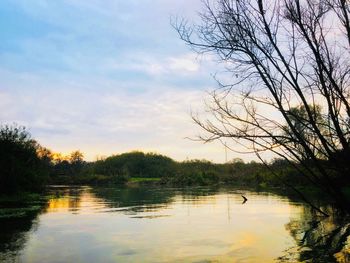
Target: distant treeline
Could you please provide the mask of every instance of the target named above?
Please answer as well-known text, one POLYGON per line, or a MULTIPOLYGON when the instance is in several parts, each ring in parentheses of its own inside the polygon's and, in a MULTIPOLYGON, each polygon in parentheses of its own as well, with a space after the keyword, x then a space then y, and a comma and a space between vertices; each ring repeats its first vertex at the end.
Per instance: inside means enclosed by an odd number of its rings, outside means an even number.
POLYGON ((278 186, 286 184, 301 185, 307 184, 296 168, 284 161, 278 159, 274 160, 267 166, 253 161, 246 163, 239 158, 224 164, 218 164, 203 160, 190 160, 178 162, 166 156, 154 153, 145 153, 136 151, 112 156, 92 162, 84 161, 83 154, 79 151, 74 151, 68 157, 55 153, 37 143, 23 127, 11 126, 1 126, 0 133, 0 187, 1 193, 9 193, 21 191, 37 191, 41 189, 47 184, 124 184, 133 179, 150 181, 162 184, 185 186, 190 185, 208 185, 221 183, 243 185, 278 186), (156 178, 158 180, 146 180, 156 178))
MULTIPOLYGON (((261 186, 279 186, 285 183, 298 184, 302 184, 307 183, 303 179, 293 167, 285 161, 277 159, 272 161, 268 166, 253 161, 246 163, 241 159, 237 158, 228 163, 222 164, 213 163, 206 160, 190 160, 178 162, 166 156, 154 153, 145 153, 137 151, 114 155, 104 159, 91 162, 86 162, 82 159, 71 159, 52 163, 49 179, 50 183, 59 184, 102 184, 106 183, 121 184, 128 182, 133 178, 159 178, 159 183, 163 184, 183 186, 198 185, 209 185, 221 183, 261 186)), ((80 152, 76 151, 71 156, 77 155, 80 152)))

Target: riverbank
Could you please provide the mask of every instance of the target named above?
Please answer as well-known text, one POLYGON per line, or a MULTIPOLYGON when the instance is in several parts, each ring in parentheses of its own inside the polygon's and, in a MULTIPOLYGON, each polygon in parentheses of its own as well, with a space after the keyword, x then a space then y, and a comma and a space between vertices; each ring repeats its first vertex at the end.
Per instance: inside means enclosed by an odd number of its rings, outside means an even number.
POLYGON ((25 204, 35 202, 45 201, 46 200, 45 196, 44 191, 42 192, 33 193, 27 192, 19 192, 14 194, 10 194, 4 195, 5 194, 0 195, 0 207, 9 206, 16 204, 25 204))

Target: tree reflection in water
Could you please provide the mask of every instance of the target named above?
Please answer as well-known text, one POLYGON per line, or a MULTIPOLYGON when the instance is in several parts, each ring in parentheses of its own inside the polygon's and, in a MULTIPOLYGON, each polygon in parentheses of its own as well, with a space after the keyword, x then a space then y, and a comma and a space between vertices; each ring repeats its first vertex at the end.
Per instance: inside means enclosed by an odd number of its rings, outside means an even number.
POLYGON ((48 201, 48 203, 46 207, 45 212, 53 212, 58 211, 61 209, 65 209, 72 213, 76 214, 79 212, 81 203, 80 205, 82 195, 90 188, 86 187, 67 187, 65 186, 61 187, 57 186, 59 187, 53 187, 49 190, 49 194, 51 197, 48 201))
MULTIPOLYGON (((289 262, 293 257, 297 257, 297 260, 303 262, 323 262, 327 263, 334 262, 350 262, 350 218, 338 215, 334 213, 329 217, 320 217, 312 210, 307 207, 303 207, 303 212, 296 218, 294 218, 285 226, 297 243, 297 247, 293 248, 288 251, 286 256, 280 258, 281 262, 289 262)), ((333 211, 329 206, 326 210, 333 211)))
POLYGON ((28 212, 24 215, 10 217, 8 218, 1 218, 0 221, 1 230, 0 233, 0 262, 9 262, 14 261, 18 253, 24 246, 28 238, 28 234, 30 230, 36 229, 37 222, 37 218, 41 210, 41 209, 28 212))
POLYGON ((48 191, 49 201, 40 200, 24 203, 20 203, 16 205, 11 205, 11 207, 0 207, 1 212, 0 223, 0 262, 17 262, 20 252, 24 247, 31 233, 32 232, 36 231, 38 224, 38 218, 40 214, 49 212, 60 207, 63 203, 73 212, 77 210, 79 206, 79 202, 81 194, 84 188, 80 187, 54 187, 48 191))

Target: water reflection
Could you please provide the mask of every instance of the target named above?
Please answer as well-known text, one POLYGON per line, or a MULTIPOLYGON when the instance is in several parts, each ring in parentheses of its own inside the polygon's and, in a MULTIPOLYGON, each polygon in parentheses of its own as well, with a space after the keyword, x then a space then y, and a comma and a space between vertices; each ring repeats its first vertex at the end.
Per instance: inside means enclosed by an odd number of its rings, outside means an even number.
POLYGON ((80 208, 80 202, 81 196, 88 188, 79 187, 73 188, 75 187, 52 187, 50 191, 50 193, 52 197, 49 199, 48 204, 46 208, 46 212, 50 213, 51 212, 56 212, 62 210, 67 210, 70 212, 78 212, 80 208))
POLYGON ((249 201, 242 205, 242 191, 233 189, 207 188, 168 189, 160 188, 123 188, 55 187, 49 191, 50 198, 46 206, 26 218, 15 218, 1 222, 0 249, 0 261, 29 262, 274 262, 278 261, 283 262, 335 262, 334 253, 339 262, 349 262, 349 249, 344 244, 349 235, 349 220, 334 216, 326 219, 318 217, 309 209, 296 200, 273 194, 244 191, 244 195, 248 197, 249 201))
MULTIPOLYGON (((307 207, 303 207, 303 210, 299 217, 293 218, 291 220, 286 226, 286 228, 297 242, 298 260, 305 262, 350 262, 350 222, 349 218, 333 214, 329 217, 321 217, 307 207)), ((331 212, 331 208, 322 208, 331 212)), ((286 259, 289 257, 287 256, 281 259, 286 259)))
POLYGON ((15 261, 18 255, 18 253, 25 245, 29 237, 30 231, 35 231, 38 225, 37 218, 42 209, 28 207, 25 207, 23 208, 17 208, 15 212, 19 215, 12 215, 8 217, 4 217, 0 218, 0 262, 8 262, 15 261))
POLYGON ((175 196, 175 192, 170 189, 166 191, 156 188, 140 188, 136 187, 132 188, 124 187, 126 188, 93 188, 91 192, 93 193, 95 197, 100 199, 105 204, 106 208, 99 212, 122 212, 129 215, 135 215, 142 212, 156 212, 167 208, 169 203, 173 202, 173 197, 175 196))

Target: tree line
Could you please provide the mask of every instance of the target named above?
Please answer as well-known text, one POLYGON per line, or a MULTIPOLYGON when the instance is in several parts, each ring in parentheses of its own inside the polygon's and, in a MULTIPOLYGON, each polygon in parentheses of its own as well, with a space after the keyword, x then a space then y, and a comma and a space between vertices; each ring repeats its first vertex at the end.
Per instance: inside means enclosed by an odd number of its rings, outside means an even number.
POLYGON ((30 134, 24 127, 4 125, 0 129, 0 187, 1 193, 14 193, 24 191, 40 191, 48 184, 125 184, 133 178, 146 179, 156 179, 157 183, 162 184, 181 186, 222 184, 232 184, 240 186, 281 187, 284 181, 294 185, 307 185, 308 181, 302 176, 294 166, 282 159, 274 159, 267 166, 261 163, 253 162, 246 163, 241 159, 237 158, 227 163, 219 164, 204 160, 189 160, 178 162, 166 156, 154 153, 145 153, 137 151, 114 155, 91 162, 85 161, 83 153, 77 150, 66 156, 54 153, 31 138, 30 134))

